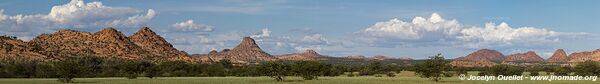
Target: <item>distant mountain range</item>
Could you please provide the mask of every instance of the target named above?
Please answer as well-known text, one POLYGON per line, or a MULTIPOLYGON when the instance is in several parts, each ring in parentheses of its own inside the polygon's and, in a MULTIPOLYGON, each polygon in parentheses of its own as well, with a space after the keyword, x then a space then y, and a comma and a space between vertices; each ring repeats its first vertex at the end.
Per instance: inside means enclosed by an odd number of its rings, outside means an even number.
POLYGON ((571 54, 567 56, 566 52, 562 49, 557 49, 551 57, 545 60, 538 55, 534 51, 529 51, 525 53, 518 53, 506 56, 499 52, 494 50, 486 49, 481 49, 466 56, 457 58, 453 61, 449 63, 454 66, 469 67, 489 67, 500 63, 500 64, 523 65, 521 66, 536 65, 540 65, 544 63, 557 64, 566 64, 582 62, 589 60, 594 61, 600 61, 600 49, 590 52, 576 52, 571 54))
MULTIPOLYGON (((235 63, 257 63, 262 61, 285 60, 311 60, 346 59, 371 60, 386 60, 390 59, 397 60, 415 60, 411 58, 393 58, 386 56, 379 55, 375 56, 358 56, 332 57, 320 54, 313 50, 307 50, 302 53, 297 53, 276 55, 272 55, 262 50, 257 44, 255 40, 249 37, 244 37, 238 46, 231 49, 224 49, 220 51, 213 50, 206 54, 189 54, 183 51, 178 50, 163 38, 155 33, 148 27, 143 27, 131 36, 127 36, 113 28, 106 28, 100 31, 94 33, 63 29, 51 34, 44 34, 40 35, 28 42, 20 40, 15 37, 5 36, 0 37, 0 59, 5 60, 15 60, 19 59, 30 60, 41 60, 46 61, 59 60, 69 56, 95 56, 109 58, 139 60, 168 61, 177 60, 191 62, 217 62, 224 59, 228 59, 235 63)), ((496 50, 486 49, 480 49, 464 57, 455 58, 450 64, 455 66, 474 67, 481 67, 492 66, 500 63, 504 64, 535 63, 569 63, 582 62, 587 60, 600 61, 600 49, 590 52, 579 52, 573 53, 567 56, 564 50, 560 49, 556 50, 554 54, 549 59, 545 60, 532 51, 524 53, 519 53, 506 56, 496 50)))

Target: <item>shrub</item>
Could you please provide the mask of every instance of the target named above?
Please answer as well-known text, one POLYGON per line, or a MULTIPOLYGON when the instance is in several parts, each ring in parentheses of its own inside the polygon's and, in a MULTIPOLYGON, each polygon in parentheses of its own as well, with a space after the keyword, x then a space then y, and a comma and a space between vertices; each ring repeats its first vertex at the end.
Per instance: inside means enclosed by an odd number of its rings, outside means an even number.
POLYGON ((351 72, 352 73, 347 74, 348 77, 352 77, 357 76, 355 74, 351 72))
POLYGON ((386 75, 386 76, 391 77, 395 77, 396 75, 396 73, 394 72, 388 72, 386 75))
POLYGON ((599 66, 598 62, 588 60, 588 61, 583 62, 578 64, 574 67, 575 71, 576 76, 577 75, 586 76, 596 76, 600 75, 600 64, 599 66))
POLYGON ((521 75, 524 71, 524 69, 520 67, 509 65, 502 64, 500 65, 496 65, 490 68, 489 72, 493 75, 497 75, 495 76, 501 75, 508 76, 517 75, 521 75))
POLYGON ((532 76, 539 76, 540 75, 539 71, 532 71, 532 73, 531 71, 529 75, 532 76))

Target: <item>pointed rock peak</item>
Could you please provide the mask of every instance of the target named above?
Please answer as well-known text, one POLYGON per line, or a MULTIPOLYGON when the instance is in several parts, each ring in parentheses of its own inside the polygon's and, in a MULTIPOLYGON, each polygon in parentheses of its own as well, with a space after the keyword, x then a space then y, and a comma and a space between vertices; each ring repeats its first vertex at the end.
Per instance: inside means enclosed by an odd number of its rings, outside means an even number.
POLYGON ((562 49, 558 49, 554 52, 566 52, 562 49))
POLYGON ((309 49, 306 50, 306 51, 302 53, 302 54, 314 56, 320 56, 320 54, 313 50, 309 49))
POLYGON ((107 28, 105 28, 102 30, 95 33, 96 35, 101 34, 112 34, 110 35, 115 34, 120 34, 120 32, 115 29, 111 27, 107 28))
POLYGON ((144 27, 142 28, 133 35, 139 34, 150 35, 156 35, 156 33, 152 31, 149 27, 144 27))
POLYGON ((309 49, 307 49, 307 51, 306 49, 304 53, 318 53, 316 51, 309 49))
POLYGON ((557 49, 551 57, 547 59, 549 60, 546 61, 551 62, 566 62, 568 57, 567 58, 566 52, 562 49, 557 49))
POLYGON ((209 55, 219 53, 215 50, 211 50, 209 53, 209 55))
POLYGON ((242 43, 247 43, 256 44, 254 39, 253 39, 250 37, 244 37, 242 41, 242 43))
POLYGON ((262 51, 258 45, 256 44, 255 40, 250 37, 244 37, 240 44, 236 47, 231 50, 257 50, 262 51))
POLYGON ((109 27, 95 33, 94 32, 94 37, 96 37, 98 41, 99 40, 107 41, 120 40, 124 40, 128 39, 124 36, 124 34, 111 27, 109 27))

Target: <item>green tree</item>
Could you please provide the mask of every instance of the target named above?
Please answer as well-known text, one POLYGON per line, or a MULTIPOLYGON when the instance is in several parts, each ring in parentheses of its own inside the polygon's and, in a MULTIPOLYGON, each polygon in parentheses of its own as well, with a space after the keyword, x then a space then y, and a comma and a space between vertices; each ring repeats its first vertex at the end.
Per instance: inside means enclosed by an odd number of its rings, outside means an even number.
POLYGON ((183 76, 187 75, 189 69, 187 68, 190 68, 190 64, 186 63, 188 62, 180 61, 166 61, 161 63, 160 63, 159 67, 160 69, 160 73, 164 73, 161 75, 166 76, 183 76))
POLYGON ((141 64, 142 67, 143 65, 143 74, 144 76, 149 78, 151 79, 158 75, 159 73, 159 69, 157 65, 153 63, 147 61, 143 61, 141 64))
POLYGON ((507 76, 518 75, 522 75, 522 74, 524 71, 524 69, 520 67, 509 65, 502 64, 500 65, 496 65, 490 68, 488 72, 489 72, 493 75, 502 75, 507 76))
POLYGON ((268 62, 267 62, 260 64, 257 68, 263 75, 268 76, 273 78, 277 81, 284 82, 285 78, 284 77, 290 74, 291 69, 290 65, 287 64, 282 62, 274 61, 270 61, 268 62))
POLYGON ((359 75, 363 76, 368 75, 379 74, 383 73, 383 71, 384 67, 382 63, 378 61, 374 61, 376 62, 372 62, 368 64, 369 65, 363 67, 359 72, 359 75))
POLYGON ((583 62, 578 64, 574 67, 575 71, 576 76, 577 75, 586 76, 596 76, 600 75, 600 64, 599 66, 598 62, 588 60, 588 61, 583 62))
POLYGON ((441 54, 437 54, 436 56, 433 56, 428 59, 424 62, 420 63, 418 63, 414 66, 416 67, 415 73, 419 76, 423 78, 429 78, 434 81, 439 82, 437 81, 441 81, 442 77, 445 77, 449 70, 451 69, 447 62, 441 54))
POLYGON ((130 60, 128 61, 127 61, 119 65, 119 69, 123 71, 121 72, 124 72, 125 76, 129 79, 136 79, 139 74, 143 72, 143 70, 144 66, 141 66, 141 62, 137 61, 130 60))
POLYGON ((554 71, 555 71, 554 75, 561 76, 566 76, 571 75, 571 73, 575 70, 573 68, 568 66, 563 66, 565 67, 556 67, 554 71))
POLYGON ((318 76, 324 72, 327 68, 320 63, 321 62, 313 61, 295 61, 293 65, 293 70, 296 74, 301 76, 303 79, 308 80, 318 79, 318 76))
POLYGON ((71 57, 68 58, 54 63, 54 68, 60 78, 59 77, 59 81, 66 83, 71 83, 73 78, 78 77, 84 74, 87 70, 85 66, 80 64, 80 63, 84 62, 83 61, 77 58, 71 57))

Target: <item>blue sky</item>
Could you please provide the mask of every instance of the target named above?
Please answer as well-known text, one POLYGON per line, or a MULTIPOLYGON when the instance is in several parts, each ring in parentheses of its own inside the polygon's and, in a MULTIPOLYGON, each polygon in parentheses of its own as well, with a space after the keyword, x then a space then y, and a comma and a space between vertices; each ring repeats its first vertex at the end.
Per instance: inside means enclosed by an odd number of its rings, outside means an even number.
POLYGON ((300 52, 306 49, 313 49, 323 54, 334 56, 363 55, 383 55, 397 57, 426 58, 437 53, 442 53, 450 58, 462 56, 481 48, 495 49, 505 54, 522 53, 529 51, 535 51, 547 59, 556 48, 564 48, 568 53, 594 50, 600 48, 596 33, 600 33, 600 16, 600 1, 594 0, 580 0, 576 1, 556 0, 387 0, 376 1, 366 0, 219 0, 86 0, 82 3, 88 4, 92 2, 100 4, 76 6, 76 3, 71 4, 75 8, 68 8, 70 0, 1 0, 0 8, 4 10, 2 15, 14 18, 10 19, 2 19, 0 15, 0 33, 21 37, 26 40, 43 33, 48 33, 61 29, 72 29, 93 32, 109 26, 115 27, 127 34, 134 33, 140 26, 149 26, 172 43, 179 49, 191 53, 205 53, 213 49, 219 50, 236 46, 242 36, 252 36, 259 41, 264 50, 273 54, 278 54, 300 52), (432 15, 439 15, 443 22, 431 19, 432 15), (416 17, 422 17, 426 21, 418 23, 414 21, 416 17), (62 8, 51 9, 57 6, 65 6, 62 8), (509 27, 501 26, 504 21, 509 27), (53 17, 51 11, 56 11, 53 17), (510 30, 501 30, 508 27, 510 30), (94 7, 99 5, 103 7, 94 7))

